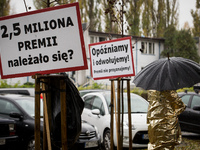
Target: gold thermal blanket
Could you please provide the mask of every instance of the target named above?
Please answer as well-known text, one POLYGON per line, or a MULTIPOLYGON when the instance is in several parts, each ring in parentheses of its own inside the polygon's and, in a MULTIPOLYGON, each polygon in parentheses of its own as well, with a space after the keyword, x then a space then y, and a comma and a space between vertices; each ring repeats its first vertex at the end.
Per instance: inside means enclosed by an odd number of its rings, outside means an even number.
POLYGON ((170 91, 168 90, 164 91, 160 91, 150 90, 148 93, 148 97, 149 105, 147 117, 149 139, 148 150, 173 150, 175 145, 177 145, 181 143, 182 139, 181 130, 178 121, 178 115, 185 110, 185 106, 181 99, 178 95, 174 90, 170 91))

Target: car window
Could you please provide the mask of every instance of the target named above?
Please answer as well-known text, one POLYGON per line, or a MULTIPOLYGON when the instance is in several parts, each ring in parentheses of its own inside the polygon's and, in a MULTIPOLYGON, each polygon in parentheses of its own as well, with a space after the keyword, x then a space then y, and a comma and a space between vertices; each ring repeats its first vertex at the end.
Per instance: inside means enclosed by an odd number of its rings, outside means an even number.
POLYGON ((8 115, 12 112, 19 113, 20 113, 19 109, 13 104, 11 102, 3 100, 0 100, 0 113, 8 115))
POLYGON ((191 104, 191 105, 192 110, 194 106, 200 106, 200 97, 195 95, 194 94, 191 104))
POLYGON ((101 101, 101 97, 100 99, 97 95, 94 99, 92 107, 92 111, 94 109, 99 109, 100 110, 100 114, 103 115, 105 114, 105 112, 102 100, 101 101))
POLYGON ((84 108, 86 108, 91 110, 92 108, 92 104, 94 97, 95 96, 87 96, 85 97, 84 98, 84 108))
POLYGON ((190 95, 185 95, 181 97, 182 100, 185 105, 187 106, 190 99, 190 95))
MULTIPOLYGON (((131 94, 131 112, 134 113, 146 113, 148 110, 148 104, 145 99, 138 95, 135 95, 131 94)), ((127 93, 124 93, 124 113, 128 113, 128 108, 127 97, 127 93)), ((106 93, 104 96, 107 102, 108 108, 109 106, 111 101, 111 97, 110 93, 106 93)), ((117 104, 117 99, 116 101, 116 106, 117 104)), ((109 111, 110 113, 110 108, 109 111)), ((117 98, 117 95, 116 96, 117 98)))

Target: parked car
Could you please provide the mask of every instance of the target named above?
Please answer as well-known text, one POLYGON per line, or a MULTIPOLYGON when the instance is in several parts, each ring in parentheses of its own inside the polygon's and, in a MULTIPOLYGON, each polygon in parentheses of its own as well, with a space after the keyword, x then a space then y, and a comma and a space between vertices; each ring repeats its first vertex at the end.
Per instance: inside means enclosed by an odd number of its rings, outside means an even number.
MULTIPOLYGON (((28 150, 34 148, 35 144, 34 139, 34 126, 35 120, 34 122, 35 108, 35 101, 34 97, 27 96, 15 94, 1 94, 0 97, 0 117, 11 119, 15 120, 16 124, 16 135, 18 135, 19 140, 18 138, 19 145, 24 145, 23 149, 28 150)), ((100 136, 98 132, 97 128, 84 121, 83 120, 81 133, 76 145, 86 148, 90 147, 91 148, 98 148, 100 145, 100 136)), ((43 115, 43 102, 41 99, 41 118, 43 115)), ((41 122, 41 137, 42 135, 43 129, 43 125, 41 122)))
POLYGON ((96 126, 92 125, 87 122, 83 120, 82 121, 82 127, 81 132, 77 141, 73 149, 73 150, 75 149, 79 150, 83 149, 87 149, 89 148, 91 150, 93 149, 96 150, 101 148, 101 139, 100 135, 96 126))
POLYGON ((179 121, 181 128, 182 131, 186 131, 190 132, 199 133, 200 135, 200 95, 194 92, 183 92, 178 94, 182 99, 182 100, 186 106, 186 107, 185 111, 180 114, 179 117, 179 121))
POLYGON ((7 119, 0 117, 0 149, 2 150, 6 150, 11 149, 16 145, 18 140, 18 136, 16 134, 16 124, 14 120, 7 119))
POLYGON ((0 88, 0 93, 14 94, 18 94, 31 96, 35 96, 35 89, 33 88, 0 88))
POLYGON ((86 90, 80 90, 79 92, 81 97, 85 95, 86 94, 96 92, 101 92, 106 90, 100 89, 88 89, 86 90))
MULTIPOLYGON (((101 141, 105 149, 109 149, 110 147, 110 107, 109 107, 111 100, 111 92, 109 91, 106 91, 102 92, 97 92, 89 93, 85 95, 82 97, 85 103, 84 109, 82 115, 82 119, 83 119, 96 126, 97 126, 101 136, 101 141)), ((146 148, 149 141, 148 136, 148 129, 146 119, 147 121, 148 102, 140 96, 132 93, 131 96, 131 108, 132 136, 132 147, 137 148, 146 148)), ((129 136, 128 117, 127 96, 126 92, 125 94, 124 92, 124 120, 123 125, 124 129, 123 146, 124 147, 129 147, 129 136)), ((117 146, 117 138, 116 134, 115 123, 114 124, 114 146, 117 146)))
MULTIPOLYGON (((35 124, 34 117, 34 105, 35 107, 34 102, 35 102, 34 97, 26 96, 15 94, 1 94, 0 97, 0 116, 4 118, 15 120, 16 124, 16 135, 18 135, 19 139, 18 141, 19 145, 23 145, 23 147, 19 149, 24 149, 28 150, 33 148, 35 146, 34 143, 34 122, 35 124)), ((44 128, 41 128, 41 132, 42 134, 42 129, 44 128)), ((43 115, 41 111, 41 116, 43 115)), ((42 110, 43 107, 41 107, 41 110, 42 110)))

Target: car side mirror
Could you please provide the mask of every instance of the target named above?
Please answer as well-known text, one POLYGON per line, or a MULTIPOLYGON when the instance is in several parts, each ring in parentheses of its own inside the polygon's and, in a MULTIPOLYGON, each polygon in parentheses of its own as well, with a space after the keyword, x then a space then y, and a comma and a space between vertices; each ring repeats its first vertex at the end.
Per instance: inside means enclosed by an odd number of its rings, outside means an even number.
POLYGON ((194 105, 193 110, 200 111, 200 106, 195 106, 194 105))
POLYGON ((21 120, 23 119, 23 115, 20 115, 22 114, 12 112, 12 113, 9 114, 9 116, 13 118, 17 118, 21 120))
POLYGON ((98 115, 100 114, 100 110, 98 109, 93 109, 91 112, 93 113, 91 114, 98 115))

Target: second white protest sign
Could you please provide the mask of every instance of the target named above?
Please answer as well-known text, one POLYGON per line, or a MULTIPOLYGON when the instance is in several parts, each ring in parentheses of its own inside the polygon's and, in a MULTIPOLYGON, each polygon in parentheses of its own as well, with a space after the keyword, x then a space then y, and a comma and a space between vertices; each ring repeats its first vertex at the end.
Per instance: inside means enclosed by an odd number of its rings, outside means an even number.
POLYGON ((103 42, 90 44, 89 47, 90 55, 91 73, 94 80, 103 79, 115 78, 120 77, 125 77, 134 76, 135 74, 134 67, 132 50, 131 37, 125 37, 127 38, 122 38, 103 42))

